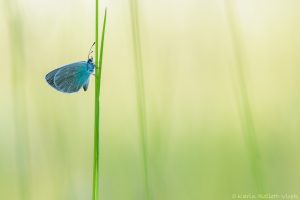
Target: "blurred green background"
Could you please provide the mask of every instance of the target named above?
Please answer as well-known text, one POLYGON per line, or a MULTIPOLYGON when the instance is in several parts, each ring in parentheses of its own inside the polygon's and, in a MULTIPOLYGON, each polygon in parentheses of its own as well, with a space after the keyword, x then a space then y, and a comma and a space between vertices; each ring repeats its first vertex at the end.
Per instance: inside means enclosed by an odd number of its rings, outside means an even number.
MULTIPOLYGON (((247 145, 247 136, 249 132, 256 135, 256 146, 260 156, 261 180, 264 185, 264 192, 272 194, 300 194, 299 181, 300 155, 300 78, 300 0, 175 0, 171 1, 151 0, 140 0, 138 7, 144 71, 146 110, 148 132, 147 136, 151 192, 154 200, 221 200, 232 199, 232 194, 257 193, 254 173, 251 167, 251 154, 247 145), (242 121, 252 121, 250 128, 242 121)), ((88 91, 70 95, 59 93, 48 86, 44 79, 45 74, 61 65, 86 59, 89 47, 94 41, 94 0, 0 0, 0 120, 0 200, 76 200, 91 199, 92 176, 94 81, 92 80, 88 91)), ((101 1, 100 10, 103 16, 104 6, 108 6, 108 15, 101 97, 101 198, 107 200, 143 200, 144 186, 138 122, 131 19, 129 1, 113 0, 101 1)))

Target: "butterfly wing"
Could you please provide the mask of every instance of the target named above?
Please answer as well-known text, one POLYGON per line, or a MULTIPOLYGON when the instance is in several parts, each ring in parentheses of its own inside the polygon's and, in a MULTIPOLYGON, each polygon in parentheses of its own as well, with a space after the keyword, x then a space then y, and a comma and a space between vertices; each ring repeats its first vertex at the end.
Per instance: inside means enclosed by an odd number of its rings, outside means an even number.
POLYGON ((87 66, 87 62, 81 61, 83 62, 78 62, 67 65, 57 69, 53 71, 46 75, 46 79, 47 81, 52 87, 61 92, 67 93, 71 93, 78 92, 88 80, 91 73, 91 72, 88 71, 87 66))
POLYGON ((83 86, 84 91, 87 91, 89 84, 89 78, 83 86))
POLYGON ((56 89, 56 87, 54 83, 54 78, 56 74, 61 68, 57 68, 59 69, 56 69, 48 73, 45 77, 45 78, 49 85, 56 89))
POLYGON ((55 75, 54 78, 54 84, 56 89, 62 92, 67 93, 71 93, 78 92, 88 80, 91 73, 88 71, 87 66, 87 62, 78 62, 66 66, 61 68, 55 75))

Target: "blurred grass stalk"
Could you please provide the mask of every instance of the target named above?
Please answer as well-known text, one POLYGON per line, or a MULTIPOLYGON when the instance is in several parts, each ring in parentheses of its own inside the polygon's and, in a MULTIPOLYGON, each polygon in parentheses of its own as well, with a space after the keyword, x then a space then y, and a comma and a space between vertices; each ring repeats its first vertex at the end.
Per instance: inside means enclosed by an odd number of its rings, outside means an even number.
POLYGON ((253 115, 251 106, 250 97, 246 82, 244 69, 246 64, 243 58, 242 47, 241 39, 238 32, 238 26, 236 21, 235 14, 234 4, 232 0, 225 0, 227 17, 228 17, 229 27, 231 34, 231 38, 235 59, 237 77, 238 87, 237 94, 239 105, 239 110, 241 115, 242 121, 242 125, 244 129, 244 136, 247 147, 252 170, 256 187, 257 192, 262 193, 265 191, 264 186, 264 180, 262 164, 261 157, 256 136, 256 132, 255 127, 253 115))
POLYGON ((93 176, 93 190, 92 199, 94 200, 98 200, 99 198, 99 164, 100 146, 99 147, 100 140, 99 142, 100 136, 100 102, 101 76, 101 72, 103 60, 104 38, 105 34, 106 22, 107 11, 105 8, 105 12, 103 24, 101 41, 100 52, 100 59, 99 56, 99 40, 98 36, 99 32, 99 2, 100 1, 96 0, 95 27, 95 35, 96 47, 95 52, 96 56, 95 63, 95 107, 94 115, 95 113, 94 120, 94 155, 93 176))
POLYGON ((147 200, 151 199, 150 192, 149 176, 148 161, 147 135, 147 129, 146 106, 145 91, 144 82, 143 63, 142 54, 141 41, 140 32, 139 11, 138 0, 129 0, 130 6, 130 13, 131 19, 133 47, 134 55, 135 75, 137 98, 138 110, 139 130, 140 134, 143 165, 144 176, 145 198, 147 200))
POLYGON ((29 155, 28 150, 29 146, 28 141, 28 130, 26 116, 27 111, 26 104, 27 106, 26 100, 25 85, 25 70, 25 62, 23 46, 23 33, 21 16, 17 1, 4 1, 5 3, 8 20, 9 24, 10 45, 12 85, 12 93, 14 114, 16 147, 16 154, 17 174, 19 189, 19 199, 28 200, 30 199, 29 160, 29 155))

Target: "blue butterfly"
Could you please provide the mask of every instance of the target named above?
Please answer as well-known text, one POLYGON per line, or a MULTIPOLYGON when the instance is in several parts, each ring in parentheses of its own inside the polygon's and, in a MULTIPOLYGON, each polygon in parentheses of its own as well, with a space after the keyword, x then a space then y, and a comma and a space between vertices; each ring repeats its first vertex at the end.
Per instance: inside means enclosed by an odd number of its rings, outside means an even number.
MULTIPOLYGON (((82 88, 83 88, 85 92, 88 88, 90 76, 94 71, 95 65, 93 62, 93 58, 89 56, 92 52, 91 49, 89 53, 88 59, 87 61, 83 61, 77 62, 63 66, 52 71, 48 73, 45 77, 46 80, 50 86, 59 91, 65 93, 73 93, 77 92, 82 88)), ((93 47, 95 43, 94 43, 91 48, 93 47)))

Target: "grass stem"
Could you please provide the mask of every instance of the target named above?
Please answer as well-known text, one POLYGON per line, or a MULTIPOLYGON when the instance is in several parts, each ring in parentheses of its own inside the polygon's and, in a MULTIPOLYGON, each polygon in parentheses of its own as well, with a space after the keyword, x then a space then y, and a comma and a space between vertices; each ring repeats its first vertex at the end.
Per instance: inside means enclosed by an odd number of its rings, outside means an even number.
POLYGON ((145 199, 150 200, 151 198, 150 194, 149 173, 148 165, 147 140, 147 134, 146 103, 144 85, 143 61, 142 56, 141 40, 140 33, 139 13, 138 10, 138 0, 130 0, 130 9, 132 29, 133 45, 134 55, 135 69, 136 75, 135 73, 136 88, 137 94, 138 114, 140 134, 141 146, 143 161, 144 180, 145 194, 145 199))
POLYGON ((92 199, 94 200, 98 200, 99 198, 99 163, 100 147, 99 142, 100 144, 99 138, 100 140, 100 99, 101 73, 103 57, 104 41, 106 22, 107 11, 105 10, 104 20, 103 25, 101 41, 100 52, 100 59, 99 56, 99 38, 98 40, 99 26, 98 24, 99 20, 99 12, 98 8, 99 4, 98 0, 96 0, 96 20, 95 28, 96 26, 95 34, 96 48, 95 52, 96 56, 95 63, 95 100, 94 121, 94 155, 93 176, 93 192, 92 199))
POLYGON ((239 33, 238 35, 237 24, 235 17, 235 12, 233 7, 233 3, 229 0, 226 0, 227 12, 230 31, 231 31, 232 43, 235 56, 236 62, 237 79, 239 87, 238 95, 240 99, 240 111, 243 122, 244 134, 245 139, 247 147, 255 184, 256 185, 256 189, 258 193, 264 193, 264 183, 263 172, 260 153, 257 140, 256 135, 255 125, 253 116, 252 111, 248 88, 246 82, 244 67, 245 69, 245 63, 243 59, 242 50, 242 46, 239 33))
POLYGON ((5 1, 7 8, 6 10, 9 23, 11 65, 12 73, 12 83, 13 87, 12 92, 14 115, 15 129, 16 137, 16 153, 17 175, 19 187, 20 192, 19 197, 20 200, 30 200, 30 185, 29 152, 28 129, 26 112, 27 114, 26 87, 26 76, 24 64, 25 64, 24 47, 23 32, 22 19, 18 5, 18 1, 5 1))

